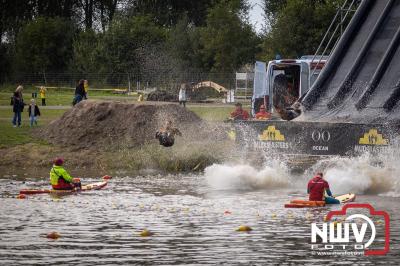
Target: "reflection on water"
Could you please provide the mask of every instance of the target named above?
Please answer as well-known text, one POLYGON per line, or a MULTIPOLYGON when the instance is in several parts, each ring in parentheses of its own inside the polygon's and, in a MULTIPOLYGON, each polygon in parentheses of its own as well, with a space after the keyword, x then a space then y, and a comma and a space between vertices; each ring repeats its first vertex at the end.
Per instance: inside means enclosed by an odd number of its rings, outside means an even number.
POLYGON ((358 263, 375 265, 379 263, 400 265, 399 247, 400 233, 399 223, 400 219, 399 212, 400 206, 395 198, 373 195, 358 197, 358 202, 369 202, 379 209, 384 209, 390 213, 392 222, 391 237, 391 253, 383 257, 346 257, 340 258, 312 255, 309 248, 310 228, 310 221, 320 221, 329 209, 298 209, 288 210, 281 207, 291 198, 304 196, 304 189, 286 185, 274 190, 263 189, 259 190, 251 189, 222 191, 209 184, 205 176, 149 176, 145 177, 114 178, 106 189, 59 198, 52 198, 48 195, 31 196, 26 201, 7 197, 6 191, 16 192, 21 188, 44 185, 45 181, 27 181, 27 185, 18 181, 7 179, 0 180, 1 203, 0 208, 0 265, 31 264, 55 264, 64 263, 84 265, 139 264, 263 264, 269 263, 298 265, 332 263, 351 264, 358 263), (50 240, 42 236, 52 231, 61 233, 61 238, 57 240, 50 240), (249 225, 254 229, 249 233, 234 231, 241 224, 249 225), (138 235, 145 227, 156 234, 146 239, 138 235))

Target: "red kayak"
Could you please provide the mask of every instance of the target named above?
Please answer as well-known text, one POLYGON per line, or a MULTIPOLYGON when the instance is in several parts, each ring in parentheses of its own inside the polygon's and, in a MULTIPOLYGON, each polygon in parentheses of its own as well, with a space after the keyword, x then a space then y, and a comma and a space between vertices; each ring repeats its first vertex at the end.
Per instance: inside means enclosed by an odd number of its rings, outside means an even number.
POLYGON ((49 194, 53 193, 58 194, 72 194, 72 193, 88 191, 93 190, 99 190, 103 188, 107 185, 108 181, 112 177, 108 176, 103 176, 103 181, 98 182, 85 185, 82 185, 81 189, 64 190, 44 189, 24 189, 20 191, 20 194, 28 195, 43 194, 49 194))
MULTIPOLYGON (((291 201, 291 202, 284 205, 285 208, 304 208, 319 207, 323 207, 326 205, 325 201, 312 201, 296 199, 291 201)), ((344 203, 352 202, 355 200, 356 196, 355 194, 343 194, 345 195, 336 196, 335 198, 339 200, 341 204, 346 204, 344 203)))

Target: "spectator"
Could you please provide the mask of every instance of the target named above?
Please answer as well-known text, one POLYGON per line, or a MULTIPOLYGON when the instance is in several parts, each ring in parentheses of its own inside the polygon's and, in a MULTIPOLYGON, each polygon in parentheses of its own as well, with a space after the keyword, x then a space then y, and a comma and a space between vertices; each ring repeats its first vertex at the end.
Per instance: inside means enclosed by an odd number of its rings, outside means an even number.
POLYGON ((77 86, 76 86, 74 99, 73 100, 73 106, 74 106, 84 99, 85 99, 85 97, 84 80, 80 80, 77 86))
POLYGON ((43 85, 41 88, 40 86, 40 91, 39 91, 42 104, 42 106, 46 106, 46 93, 47 91, 45 87, 43 85))
POLYGON ((13 126, 16 127, 18 126, 19 128, 21 125, 21 112, 22 114, 25 103, 24 105, 23 97, 22 93, 23 87, 22 85, 19 85, 15 91, 12 98, 12 102, 14 115, 12 122, 13 126))
POLYGON ((181 84, 181 86, 179 92, 179 102, 180 106, 182 103, 185 108, 186 106, 186 100, 187 102, 186 93, 186 89, 187 85, 185 84, 181 84))
POLYGON ((31 99, 31 102, 28 108, 28 113, 30 121, 30 127, 32 127, 34 123, 37 125, 37 116, 41 116, 39 108, 36 104, 34 99, 31 99))
POLYGON ((260 108, 259 112, 257 114, 256 112, 255 118, 259 120, 266 120, 271 118, 271 113, 267 112, 265 108, 265 105, 261 105, 260 108))
POLYGON ((247 120, 249 119, 249 115, 247 111, 242 108, 242 104, 240 103, 236 103, 235 106, 236 107, 234 111, 230 114, 230 118, 234 120, 234 121, 239 120, 247 120))
POLYGON ((87 98, 89 87, 88 80, 84 80, 84 88, 85 94, 84 95, 84 99, 88 99, 87 98))

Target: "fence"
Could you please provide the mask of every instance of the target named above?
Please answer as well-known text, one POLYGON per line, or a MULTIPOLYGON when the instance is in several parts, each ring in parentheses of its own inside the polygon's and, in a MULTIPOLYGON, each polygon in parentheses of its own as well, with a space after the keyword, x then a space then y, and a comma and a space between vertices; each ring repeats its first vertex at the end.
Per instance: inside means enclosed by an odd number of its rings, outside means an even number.
POLYGON ((132 90, 130 91, 149 89, 162 89, 167 90, 179 88, 180 84, 185 83, 192 83, 196 84, 203 81, 213 81, 228 89, 235 89, 236 83, 236 78, 235 73, 180 73, 176 74, 170 73, 159 73, 148 73, 145 75, 136 75, 128 73, 112 73, 100 74, 88 73, 84 74, 76 73, 22 73, 16 74, 8 79, 6 83, 19 84, 38 86, 42 85, 47 86, 74 88, 80 79, 84 79, 88 80, 91 88, 98 89, 113 89, 118 88, 132 90))

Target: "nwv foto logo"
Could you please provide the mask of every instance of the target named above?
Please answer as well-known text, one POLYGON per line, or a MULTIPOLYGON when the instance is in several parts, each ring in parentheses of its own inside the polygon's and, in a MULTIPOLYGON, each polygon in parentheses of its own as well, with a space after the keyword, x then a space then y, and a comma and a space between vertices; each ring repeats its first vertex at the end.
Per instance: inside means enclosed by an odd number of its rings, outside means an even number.
POLYGON ((325 223, 320 226, 316 223, 311 223, 311 249, 321 251, 338 250, 346 251, 349 247, 357 251, 364 251, 364 255, 384 255, 389 251, 390 225, 389 215, 383 211, 375 211, 371 205, 367 204, 346 204, 341 211, 330 211, 325 219, 329 221, 334 216, 340 215, 341 216, 346 215, 349 208, 368 209, 371 214, 369 215, 383 217, 385 224, 385 244, 384 249, 368 249, 374 242, 377 234, 377 230, 375 224, 368 216, 361 214, 354 214, 346 217, 342 223, 333 222, 325 223), (365 235, 368 230, 370 232, 369 236, 365 235), (359 221, 363 222, 359 225, 359 221), (352 241, 353 238, 356 241, 352 241))

